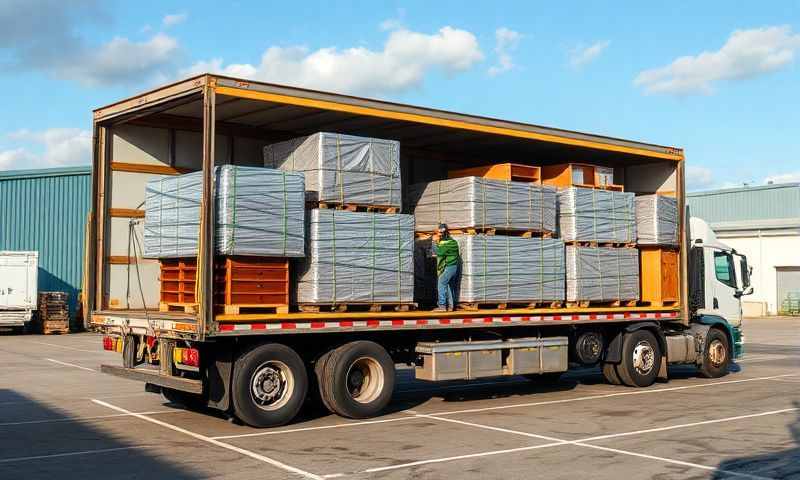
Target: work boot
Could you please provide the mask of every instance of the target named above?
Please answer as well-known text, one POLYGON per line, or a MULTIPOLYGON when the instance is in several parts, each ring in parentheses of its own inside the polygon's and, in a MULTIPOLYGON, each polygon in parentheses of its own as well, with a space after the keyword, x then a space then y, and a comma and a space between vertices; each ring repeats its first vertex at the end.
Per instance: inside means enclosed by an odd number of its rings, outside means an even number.
POLYGON ((445 307, 441 306, 437 306, 436 308, 431 311, 436 312, 446 312, 449 310, 445 307))
POLYGON ((448 306, 447 309, 448 312, 453 312, 454 310, 454 306, 448 306))

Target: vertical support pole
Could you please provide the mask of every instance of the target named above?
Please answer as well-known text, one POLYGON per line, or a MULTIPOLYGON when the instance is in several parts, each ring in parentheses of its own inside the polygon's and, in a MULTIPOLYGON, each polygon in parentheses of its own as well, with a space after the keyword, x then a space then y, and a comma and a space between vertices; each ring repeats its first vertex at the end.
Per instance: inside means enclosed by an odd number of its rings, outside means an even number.
POLYGON ((95 300, 97 296, 96 290, 97 280, 97 253, 96 244, 92 239, 96 238, 97 230, 96 224, 97 218, 97 200, 99 196, 99 179, 102 162, 100 155, 102 144, 100 137, 101 128, 93 121, 92 154, 92 200, 87 225, 85 230, 86 238, 84 244, 84 274, 83 297, 84 328, 88 327, 91 317, 92 311, 96 310, 95 300))
POLYGON ((200 340, 204 340, 206 333, 212 328, 214 320, 213 302, 214 300, 213 283, 214 255, 215 199, 214 171, 215 157, 215 86, 209 78, 203 92, 203 141, 202 188, 197 279, 196 284, 196 300, 199 306, 197 335, 200 340))
POLYGON ((89 244, 92 257, 92 269, 89 283, 90 299, 87 303, 94 310, 102 310, 107 307, 106 303, 107 299, 105 293, 107 264, 106 259, 106 217, 110 180, 110 164, 112 159, 111 138, 110 140, 111 131, 109 127, 95 125, 95 142, 93 156, 93 191, 91 236, 92 240, 89 244))
POLYGON ((682 324, 689 325, 690 315, 689 297, 688 286, 688 259, 691 247, 691 239, 688 235, 688 231, 686 211, 685 172, 685 159, 682 158, 677 164, 676 168, 679 222, 679 239, 685 239, 683 247, 679 250, 680 290, 680 297, 682 324))

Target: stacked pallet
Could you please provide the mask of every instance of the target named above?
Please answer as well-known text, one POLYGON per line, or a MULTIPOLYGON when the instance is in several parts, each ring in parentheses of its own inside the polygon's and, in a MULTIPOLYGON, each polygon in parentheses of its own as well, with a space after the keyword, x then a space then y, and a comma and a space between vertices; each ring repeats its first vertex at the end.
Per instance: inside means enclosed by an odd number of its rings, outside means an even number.
POLYGON ((407 310, 414 307, 414 278, 413 251, 414 217, 398 213, 401 205, 400 146, 397 141, 320 132, 309 136, 270 145, 264 148, 265 165, 287 171, 301 171, 306 175, 307 227, 307 256, 298 262, 294 300, 300 310, 310 312, 359 310, 380 311, 384 309, 407 310))
POLYGON ((679 220, 677 199, 671 196, 656 194, 636 196, 636 216, 640 256, 641 298, 642 302, 652 306, 670 306, 677 305, 679 298, 678 272, 679 266, 679 220))
POLYGON ((41 329, 41 333, 46 334, 62 334, 69 333, 69 319, 68 296, 67 292, 40 292, 38 299, 38 310, 41 329))

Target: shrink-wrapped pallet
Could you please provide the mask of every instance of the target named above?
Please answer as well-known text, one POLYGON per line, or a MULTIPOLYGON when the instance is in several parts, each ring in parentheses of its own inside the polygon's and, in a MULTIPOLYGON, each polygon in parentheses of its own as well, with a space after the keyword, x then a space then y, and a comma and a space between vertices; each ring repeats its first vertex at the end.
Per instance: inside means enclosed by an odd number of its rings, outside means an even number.
POLYGON ((599 302, 612 301, 630 301, 639 299, 639 261, 638 250, 634 248, 590 247, 566 245, 566 300, 570 302, 595 301, 599 302))
POLYGON ((330 305, 359 303, 372 304, 385 303, 400 304, 413 302, 414 280, 413 254, 414 244, 414 221, 412 215, 348 211, 328 209, 311 209, 309 215, 307 231, 308 257, 300 263, 296 289, 297 303, 302 304, 330 305))
POLYGON ((299 171, 305 174, 307 200, 314 202, 390 207, 401 207, 400 145, 397 141, 321 132, 315 134, 266 146, 263 151, 265 166, 290 171, 299 171))
POLYGON ((464 177, 411 185, 408 190, 409 206, 414 213, 417 231, 434 231, 440 223, 446 223, 450 229, 465 228, 492 228, 506 230, 553 232, 556 226, 556 191, 554 187, 540 185, 533 183, 487 179, 479 177, 464 177))
MULTIPOLYGON (((304 257, 304 174, 264 168, 226 165, 215 168, 216 198, 216 223, 215 238, 216 252, 223 255, 304 257)), ((202 171, 168 177, 148 182, 146 189, 144 235, 144 256, 150 258, 195 257, 198 252, 202 171)))
POLYGON ((571 187, 558 191, 559 221, 559 229, 560 237, 566 242, 630 243, 634 243, 636 239, 636 213, 633 193, 594 189, 571 187))
POLYGON ((677 198, 657 194, 637 196, 635 200, 636 204, 636 216, 638 243, 644 245, 652 245, 675 246, 679 244, 678 215, 677 198))
MULTIPOLYGON (((527 238, 510 236, 478 235, 452 235, 458 244, 461 258, 459 286, 456 292, 456 301, 460 303, 530 303, 563 301, 565 296, 564 243, 558 239, 527 238)), ((421 303, 432 303, 436 295, 436 277, 435 260, 430 239, 418 239, 416 243, 415 260, 416 300, 421 303)))

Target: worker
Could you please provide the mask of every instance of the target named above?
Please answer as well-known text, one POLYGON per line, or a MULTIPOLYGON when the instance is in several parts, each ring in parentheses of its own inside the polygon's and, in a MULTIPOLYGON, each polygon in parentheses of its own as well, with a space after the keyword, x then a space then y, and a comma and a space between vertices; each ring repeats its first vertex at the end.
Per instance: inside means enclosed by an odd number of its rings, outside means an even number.
POLYGON ((437 230, 432 237, 434 251, 437 258, 437 278, 438 306, 433 310, 438 312, 453 311, 455 302, 454 295, 456 291, 460 261, 459 247, 457 242, 450 236, 446 224, 440 224, 437 230))

